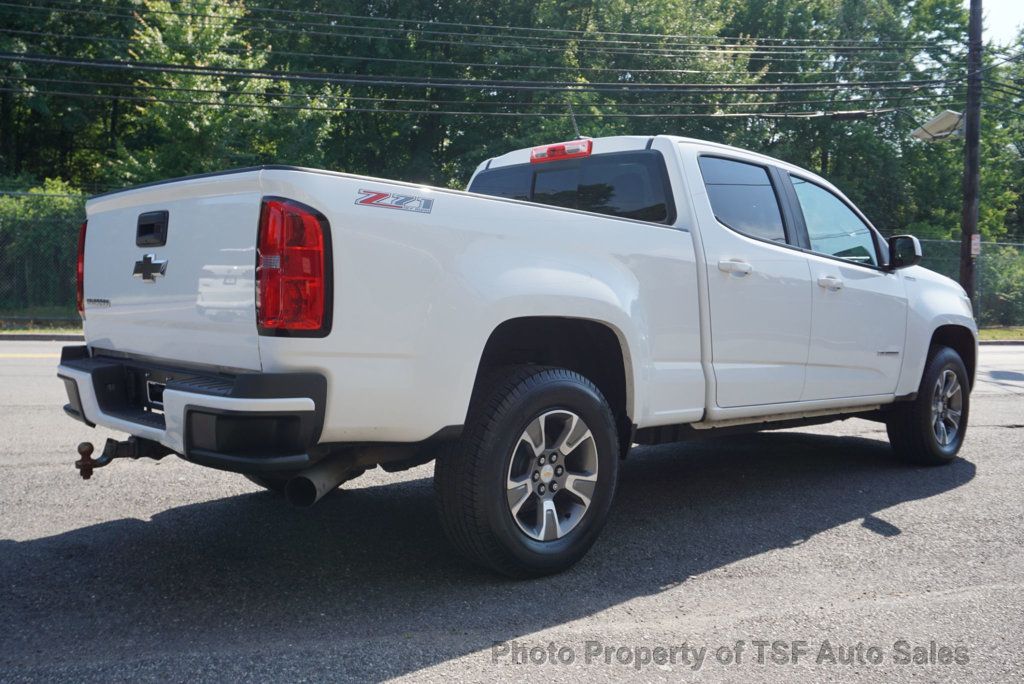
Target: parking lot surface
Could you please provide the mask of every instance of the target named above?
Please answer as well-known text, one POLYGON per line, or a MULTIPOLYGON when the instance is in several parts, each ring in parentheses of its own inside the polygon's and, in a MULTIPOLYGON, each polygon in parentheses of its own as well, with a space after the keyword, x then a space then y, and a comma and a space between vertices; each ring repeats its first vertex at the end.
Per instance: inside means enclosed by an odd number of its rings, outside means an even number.
POLYGON ((83 483, 73 467, 77 442, 119 436, 63 417, 63 387, 54 375, 60 343, 0 341, 0 681, 63 679, 79 681, 370 680, 458 680, 873 681, 1020 682, 1024 668, 1024 594, 1024 347, 983 347, 966 444, 955 463, 941 468, 912 468, 893 461, 882 425, 856 419, 819 427, 637 449, 622 468, 619 493, 607 529, 583 563, 561 575, 531 582, 510 582, 477 570, 452 554, 434 515, 429 465, 395 475, 372 470, 307 511, 296 510, 237 475, 196 467, 172 456, 159 461, 117 461, 83 483))

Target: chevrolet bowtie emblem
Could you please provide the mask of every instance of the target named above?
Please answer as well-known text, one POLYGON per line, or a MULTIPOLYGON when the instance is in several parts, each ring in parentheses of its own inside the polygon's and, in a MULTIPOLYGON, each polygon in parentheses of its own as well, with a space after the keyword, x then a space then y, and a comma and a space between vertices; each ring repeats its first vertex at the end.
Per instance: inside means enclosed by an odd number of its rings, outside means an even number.
POLYGON ((167 264, 167 260, 156 260, 154 254, 145 254, 141 260, 135 262, 133 276, 141 278, 143 281, 154 282, 157 276, 161 276, 165 275, 167 264))

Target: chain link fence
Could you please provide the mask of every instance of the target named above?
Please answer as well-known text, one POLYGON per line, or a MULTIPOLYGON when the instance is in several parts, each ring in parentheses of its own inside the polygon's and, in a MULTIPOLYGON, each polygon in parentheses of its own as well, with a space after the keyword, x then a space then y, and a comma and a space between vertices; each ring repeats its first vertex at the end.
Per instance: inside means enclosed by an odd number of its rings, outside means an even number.
POLYGON ((85 216, 83 196, 32 191, 0 193, 0 322, 6 327, 16 327, 23 324, 79 324, 75 301, 76 259, 79 228, 85 216))
MULTIPOLYGON (((75 272, 78 229, 84 217, 84 199, 81 195, 34 193, 0 193, 0 323, 9 327, 20 324, 78 323, 75 301, 75 272)), ((982 251, 977 260, 977 290, 975 315, 981 327, 1024 326, 1024 243, 982 243, 982 251)), ((958 241, 923 239, 924 256, 922 265, 954 279, 958 279, 960 246, 958 241)))
MULTIPOLYGON (((981 327, 1003 327, 1024 325, 1024 243, 982 242, 981 253, 976 259, 975 317, 981 327)), ((922 239, 924 257, 921 265, 958 281, 959 275, 960 253, 960 241, 922 239)))

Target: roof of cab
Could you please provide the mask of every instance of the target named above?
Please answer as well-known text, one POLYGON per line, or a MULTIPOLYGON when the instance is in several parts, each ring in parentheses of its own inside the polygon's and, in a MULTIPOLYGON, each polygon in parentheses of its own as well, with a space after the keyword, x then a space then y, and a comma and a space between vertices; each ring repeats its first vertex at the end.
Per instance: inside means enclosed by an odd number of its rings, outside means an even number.
MULTIPOLYGON (((745 156, 753 156, 775 165, 786 166, 796 169, 800 168, 782 160, 746 149, 711 141, 680 136, 668 135, 646 136, 626 135, 593 138, 593 154, 628 151, 646 148, 653 139, 660 138, 667 139, 673 142, 695 144, 712 147, 741 154, 745 156)), ((480 168, 493 168, 530 162, 530 154, 533 147, 525 147, 488 159, 481 163, 480 168)), ((554 144, 561 141, 554 141, 546 144, 554 144)))
MULTIPOLYGON (((644 149, 653 136, 610 136, 608 137, 593 138, 593 148, 591 154, 596 154, 644 149)), ((499 167, 525 163, 529 163, 532 146, 511 151, 505 154, 484 161, 478 169, 499 167)), ((552 141, 551 145, 563 141, 552 141)))
MULTIPOLYGON (((756 160, 816 179, 831 189, 842 194, 834 185, 813 172, 780 159, 746 149, 706 140, 673 135, 639 136, 614 136, 593 138, 592 154, 598 154, 645 149, 654 139, 665 139, 676 143, 700 145, 744 157, 752 161, 756 160)), ((503 155, 483 161, 474 172, 474 177, 483 170, 512 165, 529 163, 532 146, 511 151, 503 155)))

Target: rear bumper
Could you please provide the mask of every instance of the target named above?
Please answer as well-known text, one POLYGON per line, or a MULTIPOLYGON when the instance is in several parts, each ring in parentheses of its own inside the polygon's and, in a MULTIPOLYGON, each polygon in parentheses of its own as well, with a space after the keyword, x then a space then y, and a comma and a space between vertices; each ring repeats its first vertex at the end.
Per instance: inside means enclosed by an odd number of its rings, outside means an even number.
POLYGON ((294 470, 306 467, 318 461, 316 446, 323 427, 326 398, 326 378, 316 373, 249 373, 227 374, 205 369, 171 367, 147 360, 98 355, 92 356, 86 346, 64 347, 57 375, 64 381, 68 396, 66 414, 91 426, 98 425, 158 442, 192 462, 216 468, 241 472, 294 470))

